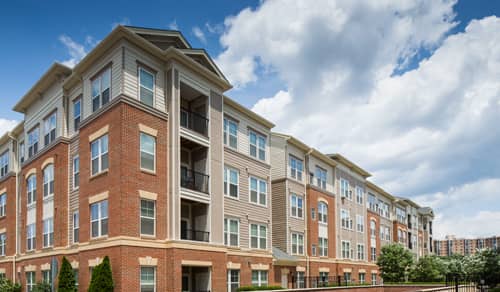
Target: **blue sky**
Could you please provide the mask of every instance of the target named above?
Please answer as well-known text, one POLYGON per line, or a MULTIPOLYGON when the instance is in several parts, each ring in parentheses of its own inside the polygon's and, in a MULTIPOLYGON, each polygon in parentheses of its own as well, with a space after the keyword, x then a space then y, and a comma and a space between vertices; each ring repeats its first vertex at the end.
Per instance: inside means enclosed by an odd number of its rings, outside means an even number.
POLYGON ((292 134, 324 152, 340 152, 358 163, 374 174, 373 180, 394 194, 414 198, 417 202, 431 204, 439 214, 440 234, 455 233, 462 236, 500 234, 500 229, 490 223, 500 219, 500 208, 497 201, 500 184, 500 163, 491 158, 500 156, 500 130, 490 126, 499 123, 500 109, 500 73, 497 69, 500 43, 498 39, 500 2, 487 0, 465 1, 435 0, 389 1, 383 6, 370 1, 319 0, 315 1, 244 1, 225 0, 221 1, 140 1, 87 1, 83 3, 71 1, 12 1, 3 5, 0 14, 0 30, 3 36, 0 52, 4 58, 0 67, 1 101, 0 120, 19 120, 23 117, 10 109, 54 61, 67 62, 76 61, 83 56, 117 24, 162 28, 179 28, 194 47, 205 48, 236 87, 227 94, 277 123, 276 130, 292 134), (484 226, 481 230, 472 229, 477 224, 484 226))

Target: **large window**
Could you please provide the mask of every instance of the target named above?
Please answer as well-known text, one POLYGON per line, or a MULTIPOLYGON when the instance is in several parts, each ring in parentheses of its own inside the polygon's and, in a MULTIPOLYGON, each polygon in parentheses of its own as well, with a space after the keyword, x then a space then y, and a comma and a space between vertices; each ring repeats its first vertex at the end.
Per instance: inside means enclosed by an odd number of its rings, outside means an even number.
POLYGON ((290 175, 291 177, 300 181, 302 181, 303 167, 303 161, 291 155, 290 155, 289 159, 290 169, 290 175))
POLYGON ((56 112, 52 114, 44 120, 44 145, 46 146, 55 140, 56 132, 56 112))
POLYGON ((363 233, 364 231, 364 216, 360 215, 356 215, 356 228, 357 232, 359 232, 363 233))
POLYGON ((318 244, 319 256, 328 256, 328 238, 319 237, 318 240, 318 244))
POLYGON ((104 200, 90 205, 91 213, 91 237, 94 238, 104 236, 108 234, 108 200, 104 200))
POLYGON ((363 260, 365 259, 365 255, 364 246, 363 244, 357 244, 357 259, 359 260, 363 260))
POLYGON ((144 267, 144 266, 140 268, 140 291, 143 292, 155 292, 156 290, 156 271, 155 267, 144 267))
POLYGON ((36 201, 36 175, 32 174, 34 175, 30 175, 27 180, 27 204, 28 206, 35 203, 36 201))
POLYGON ((25 158, 25 144, 24 142, 20 142, 19 147, 19 161, 21 165, 24 162, 25 158))
POLYGON ((103 71, 91 81, 92 106, 93 113, 94 112, 109 102, 110 98, 111 74, 111 70, 112 69, 108 68, 103 71))
POLYGON ((155 170, 155 164, 156 142, 156 138, 150 135, 140 132, 140 168, 143 169, 154 172, 155 170))
POLYGON ((315 172, 316 180, 316 184, 319 188, 326 189, 327 173, 328 172, 324 169, 318 166, 316 166, 315 172))
POLYGON ((299 218, 303 218, 303 197, 301 196, 299 196, 294 193, 293 192, 290 196, 291 216, 294 217, 299 218))
POLYGON ((141 204, 141 208, 140 219, 141 223, 140 228, 141 226, 141 232, 140 230, 141 235, 147 235, 154 236, 155 234, 155 201, 149 200, 141 199, 140 204, 141 204))
POLYGON ((356 189, 356 202, 361 205, 363 204, 364 198, 364 190, 360 187, 356 186, 355 191, 356 189))
POLYGON ((371 247, 371 261, 374 262, 377 260, 376 247, 371 247))
POLYGON ((50 285, 51 285, 52 280, 51 277, 51 270, 43 270, 42 273, 42 282, 47 284, 50 285))
POLYGON ((53 246, 54 236, 54 232, 53 219, 52 217, 43 220, 43 248, 53 246))
POLYGON ((375 195, 371 193, 368 193, 368 200, 367 198, 368 204, 368 209, 374 212, 378 212, 378 208, 377 199, 375 195))
POLYGON ((139 68, 139 84, 140 90, 139 88, 140 100, 141 102, 150 106, 154 106, 154 83, 155 83, 154 79, 154 74, 143 68, 139 68))
POLYGON ((54 196, 54 166, 53 164, 49 164, 44 168, 43 173, 43 195, 44 199, 50 197, 54 196))
POLYGON ((318 221, 319 223, 328 224, 328 208, 327 204, 323 202, 319 202, 318 205, 318 221))
POLYGON ((370 234, 371 238, 375 238, 376 236, 376 221, 372 219, 371 221, 370 219, 370 234))
POLYGON ((81 119, 81 98, 79 98, 73 101, 73 126, 75 131, 79 130, 81 119))
POLYGON ((33 272, 26 272, 26 290, 27 292, 31 292, 33 291, 36 284, 35 274, 34 270, 33 272))
POLYGON ((351 258, 351 251, 350 242, 348 241, 342 241, 341 244, 341 252, 342 258, 347 259, 351 258))
POLYGON ((225 218, 224 221, 224 242, 226 246, 239 246, 239 220, 235 219, 225 218))
POLYGON ((73 189, 78 189, 79 187, 79 180, 80 182, 79 175, 79 169, 80 169, 79 165, 80 163, 79 156, 77 156, 73 158, 73 165, 72 169, 73 175, 73 189))
POLYGON ((292 254, 301 255, 305 254, 304 253, 304 235, 300 233, 295 233, 295 232, 291 234, 292 252, 292 254))
POLYGON ((250 156, 265 161, 266 159, 266 137, 255 132, 250 130, 249 133, 250 156))
POLYGON ((371 276, 371 283, 372 285, 376 285, 377 283, 377 275, 376 273, 372 273, 371 276))
POLYGON ((0 157, 0 177, 7 175, 9 168, 9 151, 5 151, 0 157))
POLYGON ((365 273, 359 273, 359 282, 360 284, 364 284, 366 281, 365 273))
POLYGON ((230 119, 226 118, 224 118, 224 134, 223 132, 224 138, 224 144, 234 149, 237 149, 238 139, 237 132, 238 134, 238 123, 230 119))
POLYGON ((342 228, 352 230, 353 228, 353 221, 350 216, 350 211, 345 209, 341 209, 341 224, 342 228))
POLYGON ((239 197, 239 174, 238 170, 232 168, 226 167, 225 166, 224 173, 224 193, 225 195, 230 197, 237 198, 239 197))
POLYGON ((228 270, 227 281, 228 279, 227 283, 228 287, 227 286, 228 292, 237 292, 238 289, 240 285, 240 270, 228 270))
POLYGON ((105 135, 91 142, 91 166, 92 170, 91 174, 94 175, 99 173, 108 169, 109 162, 108 159, 108 135, 105 135))
POLYGON ((27 232, 27 248, 25 248, 29 251, 34 250, 36 246, 36 225, 37 224, 33 223, 26 226, 27 232))
POLYGON ((0 217, 6 216, 6 211, 7 195, 8 194, 4 193, 0 195, 0 217))
POLYGON ((251 248, 266 249, 267 249, 267 227, 266 225, 258 224, 251 224, 250 227, 250 239, 251 248))
POLYGON ((38 151, 39 135, 39 129, 40 128, 36 127, 28 133, 28 157, 30 158, 35 155, 38 151))
POLYGON ((399 207, 396 207, 396 215, 397 219, 400 223, 405 224, 406 222, 406 211, 403 209, 399 207))
POLYGON ((6 235, 7 234, 3 233, 1 234, 0 235, 0 256, 5 256, 6 252, 6 235))
POLYGON ((73 242, 75 243, 79 242, 79 212, 74 212, 73 215, 73 242))
POLYGON ((349 189, 349 183, 347 180, 343 179, 340 180, 341 196, 350 199, 348 200, 352 200, 352 193, 349 189))
POLYGON ((268 271, 262 270, 252 270, 252 286, 267 286, 268 284, 268 271))
POLYGON ((305 288, 305 272, 296 272, 296 287, 299 288, 305 288))
POLYGON ((250 202, 261 205, 266 206, 267 204, 267 182, 264 180, 253 177, 250 177, 250 202))

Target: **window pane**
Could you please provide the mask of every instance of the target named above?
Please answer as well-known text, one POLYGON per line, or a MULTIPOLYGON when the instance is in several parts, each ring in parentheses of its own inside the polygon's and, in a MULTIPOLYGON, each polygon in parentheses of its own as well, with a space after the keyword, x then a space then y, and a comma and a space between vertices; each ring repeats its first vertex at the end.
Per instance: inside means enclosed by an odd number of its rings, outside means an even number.
POLYGON ((154 235, 154 219, 145 218, 141 218, 141 234, 154 235))
POLYGON ((140 82, 141 86, 145 87, 151 90, 153 90, 154 79, 153 75, 143 69, 140 69, 140 82))
POLYGON ((150 106, 153 106, 153 91, 151 91, 142 87, 140 89, 140 98, 141 102, 150 106))

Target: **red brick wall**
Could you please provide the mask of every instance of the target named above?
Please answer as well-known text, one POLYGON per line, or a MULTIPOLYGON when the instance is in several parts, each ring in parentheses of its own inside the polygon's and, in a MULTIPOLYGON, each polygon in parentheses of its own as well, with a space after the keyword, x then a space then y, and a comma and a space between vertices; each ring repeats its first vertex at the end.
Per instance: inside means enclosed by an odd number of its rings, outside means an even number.
MULTIPOLYGON (((251 265, 254 264, 268 264, 270 268, 268 275, 268 281, 269 285, 280 284, 281 278, 277 281, 275 280, 277 279, 275 273, 276 269, 273 268, 272 258, 266 257, 243 256, 227 255, 227 262, 237 263, 241 264, 240 273, 240 286, 247 286, 251 285, 251 276, 252 272, 251 265)), ((223 264, 226 265, 226 263, 223 264)))
POLYGON ((6 228, 6 256, 14 255, 16 251, 15 246, 16 240, 16 231, 15 227, 16 217, 16 175, 11 176, 6 178, 0 182, 0 189, 6 188, 7 199, 6 206, 6 216, 0 218, 0 228, 6 228))
MULTIPOLYGON (((321 198, 327 201, 328 207, 328 258, 335 258, 336 254, 335 223, 336 214, 335 213, 335 198, 327 193, 322 192, 315 188, 308 186, 306 192, 307 192, 306 197, 307 204, 308 209, 306 213, 307 215, 307 224, 308 228, 307 235, 308 236, 307 241, 308 245, 306 248, 307 253, 312 256, 312 244, 318 246, 318 204, 321 198), (311 208, 314 208, 316 211, 315 219, 313 221, 310 212, 311 208)), ((317 247, 317 256, 319 251, 317 247)))
POLYGON ((371 255, 371 220, 375 220, 376 223, 375 230, 376 249, 377 259, 380 254, 381 245, 380 238, 380 218, 379 214, 376 213, 369 210, 367 212, 367 221, 366 225, 367 243, 366 257, 367 261, 368 261, 372 262, 371 255))

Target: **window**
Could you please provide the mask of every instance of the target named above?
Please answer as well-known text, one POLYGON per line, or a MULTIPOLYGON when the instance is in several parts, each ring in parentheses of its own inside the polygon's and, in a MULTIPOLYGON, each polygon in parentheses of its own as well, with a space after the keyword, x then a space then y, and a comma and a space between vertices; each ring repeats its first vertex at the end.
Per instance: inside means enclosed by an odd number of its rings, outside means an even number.
POLYGON ((156 142, 156 138, 152 136, 148 135, 144 133, 140 133, 140 168, 154 172, 155 170, 155 160, 156 142))
POLYGON ((75 281, 75 285, 77 288, 78 290, 79 282, 79 270, 77 269, 73 269, 73 272, 75 281))
POLYGON ((94 238, 107 235, 108 233, 108 200, 104 200, 90 205, 91 213, 91 237, 94 238))
POLYGON ((75 243, 79 242, 79 212, 74 212, 73 215, 73 242, 75 243))
POLYGON ((49 270, 43 270, 42 273, 42 282, 47 283, 45 284, 51 285, 52 280, 51 277, 51 271, 49 270))
POLYGON ((366 281, 365 277, 365 273, 359 273, 359 282, 360 284, 364 284, 366 281))
POLYGON ((319 272, 319 283, 318 283, 320 287, 327 286, 329 281, 329 273, 327 272, 319 272))
POLYGON ((373 273, 371 275, 371 283, 372 285, 376 285, 377 283, 377 274, 373 273))
POLYGON ((368 193, 368 200, 367 198, 368 204, 368 209, 372 211, 377 213, 378 212, 378 208, 377 199, 375 195, 371 193, 368 193))
POLYGON ((94 112, 109 102, 110 98, 110 93, 111 73, 111 69, 107 68, 98 76, 94 78, 91 82, 92 106, 92 111, 94 112))
POLYGON ((316 178, 316 184, 319 188, 326 189, 327 171, 324 169, 318 166, 316 166, 315 174, 316 178))
POLYGON ((304 253, 304 235, 299 233, 292 233, 291 235, 292 241, 291 239, 292 245, 292 254, 301 255, 305 254, 304 253))
POLYGON ((316 253, 317 247, 315 244, 312 244, 311 249, 312 256, 316 256, 317 252, 316 253))
POLYGON ((356 225, 357 229, 356 227, 357 232, 359 232, 363 233, 364 231, 364 216, 360 215, 356 215, 356 225))
POLYGON ((9 152, 7 149, 7 151, 3 153, 0 157, 0 177, 7 175, 9 168, 9 152))
POLYGON ((34 289, 36 280, 35 279, 35 273, 34 271, 32 272, 26 272, 26 291, 28 292, 32 292, 34 289))
POLYGON ((140 230, 141 235, 147 235, 154 236, 155 234, 155 201, 149 200, 141 199, 140 203, 141 205, 141 212, 140 216, 141 232, 140 230))
POLYGON ((39 129, 40 128, 36 127, 28 133, 28 157, 30 158, 35 155, 38 151, 39 133, 39 129))
POLYGON ((257 158, 264 161, 266 160, 266 137, 265 137, 250 130, 249 132, 250 148, 250 156, 257 158))
POLYGON ((396 216, 398 221, 403 224, 406 224, 406 211, 401 208, 397 207, 396 208, 396 216))
POLYGON ((351 273, 349 272, 344 272, 344 279, 345 283, 351 283, 352 278, 351 277, 351 273))
POLYGON ((237 292, 238 289, 240 285, 240 271, 238 270, 228 270, 227 280, 228 292, 237 292))
POLYGON ((226 246, 239 246, 239 220, 235 219, 224 218, 224 242, 226 246))
POLYGON ((143 103, 148 105, 152 107, 154 103, 154 85, 155 81, 154 74, 151 73, 143 68, 139 68, 139 85, 140 83, 139 89, 140 101, 143 103))
POLYGON ((341 224, 342 228, 352 230, 353 228, 353 221, 350 217, 350 212, 349 210, 341 209, 341 224))
POLYGON ((265 206, 267 205, 267 183, 265 180, 259 179, 252 177, 250 177, 250 202, 265 206))
POLYGON ((252 286, 267 286, 268 284, 268 271, 262 270, 252 270, 252 286))
POLYGON ((319 202, 318 205, 318 221, 319 223, 328 224, 328 205, 323 202, 319 202))
POLYGON ((357 244, 357 259, 360 260, 364 260, 365 257, 364 246, 363 244, 357 244))
POLYGON ((299 218, 303 218, 303 199, 302 197, 297 195, 294 193, 292 193, 290 197, 291 215, 292 217, 299 218))
POLYGON ((91 142, 91 166, 92 170, 91 174, 94 175, 108 169, 108 135, 105 135, 91 142))
POLYGON ((266 249, 267 247, 267 226, 259 224, 251 224, 250 227, 251 235, 250 233, 251 248, 266 249))
POLYGON ((230 197, 237 198, 239 197, 239 173, 237 170, 227 167, 225 167, 224 174, 224 193, 225 195, 230 197))
POLYGON ((21 142, 19 145, 19 157, 20 163, 23 163, 25 159, 25 146, 24 142, 21 142))
POLYGON ((386 203, 381 200, 379 200, 378 203, 379 212, 378 212, 380 216, 387 218, 389 218, 389 204, 386 203))
POLYGON ((5 256, 6 254, 6 235, 7 234, 3 233, 1 234, 0 235, 0 256, 5 256))
POLYGON ((319 237, 318 240, 318 244, 319 256, 328 256, 328 238, 319 237))
POLYGON ((375 238, 376 236, 376 221, 374 220, 370 220, 370 232, 371 238, 375 238))
POLYGON ((43 173, 43 195, 44 199, 50 197, 54 196, 54 168, 53 164, 50 164, 44 168, 43 173))
POLYGON ((72 170, 73 174, 73 189, 78 189, 79 187, 79 164, 80 164, 79 160, 79 156, 77 156, 73 158, 73 166, 72 170))
POLYGON ((291 155, 290 155, 289 159, 290 167, 290 175, 291 177, 300 181, 302 181, 303 167, 303 161, 291 155))
POLYGON ((364 198, 364 190, 361 188, 356 186, 356 202, 361 205, 363 204, 364 198))
POLYGON ((30 251, 36 248, 36 224, 34 223, 27 225, 27 250, 30 251))
POLYGON ((6 205, 7 195, 6 193, 2 193, 4 194, 0 195, 0 217, 6 216, 6 205))
POLYGON ((377 260, 376 247, 371 247, 371 261, 375 262, 377 260))
POLYGON ((340 184, 341 192, 341 196, 344 197, 349 198, 347 199, 352 200, 352 194, 349 189, 349 182, 347 180, 343 179, 342 178, 340 184))
POLYGON ((44 120, 44 145, 46 146, 55 140, 56 132, 56 112, 52 114, 44 120))
POLYGON ((299 288, 305 288, 305 272, 296 272, 296 287, 299 288))
POLYGON ((33 175, 30 175, 27 180, 27 204, 28 206, 35 203, 36 201, 36 177, 33 173, 33 175))
POLYGON ((54 236, 53 218, 48 218, 43 220, 43 246, 44 248, 53 246, 54 236))
POLYGON ((81 119, 81 98, 79 98, 74 101, 73 102, 73 123, 74 129, 75 131, 79 130, 81 119))
POLYGON ((238 139, 237 135, 238 131, 238 126, 237 122, 227 118, 224 118, 224 134, 223 132, 224 138, 224 145, 228 145, 230 147, 234 149, 237 149, 238 139))
POLYGON ((350 252, 351 248, 350 247, 350 242, 348 241, 342 241, 341 244, 341 250, 342 258, 347 259, 349 259, 351 257, 350 252))
POLYGON ((392 240, 391 239, 390 227, 387 227, 386 225, 385 230, 386 240, 388 241, 392 240))
POLYGON ((156 271, 155 267, 141 267, 140 270, 140 291, 143 292, 155 292, 156 290, 156 271))
POLYGON ((311 208, 311 219, 314 220, 315 220, 316 216, 315 208, 311 208))

